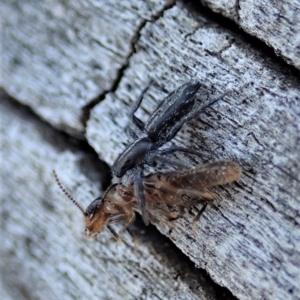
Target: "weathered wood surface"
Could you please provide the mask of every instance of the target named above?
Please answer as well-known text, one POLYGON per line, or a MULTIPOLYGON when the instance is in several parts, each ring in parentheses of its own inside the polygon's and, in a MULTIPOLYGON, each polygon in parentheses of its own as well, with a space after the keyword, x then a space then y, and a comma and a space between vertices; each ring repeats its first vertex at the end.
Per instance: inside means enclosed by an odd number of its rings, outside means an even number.
POLYGON ((300 0, 294 0, 240 0, 239 1, 233 0, 227 1, 221 0, 200 0, 203 5, 207 6, 215 12, 219 13, 233 20, 246 32, 265 42, 268 45, 273 48, 276 54, 284 58, 286 62, 300 69, 300 0))
POLYGON ((98 162, 95 153, 83 150, 84 143, 79 144, 37 119, 34 115, 18 105, 9 102, 13 101, 1 95, 1 112, 2 116, 1 141, 2 160, 1 165, 1 254, 0 264, 2 285, 6 288, 0 291, 6 293, 5 300, 14 299, 138 299, 217 299, 221 296, 228 300, 235 299, 229 291, 216 285, 207 275, 205 271, 197 269, 172 243, 162 236, 153 228, 146 228, 142 223, 132 228, 137 237, 137 246, 135 251, 133 241, 125 231, 122 233, 123 243, 117 245, 110 232, 106 231, 96 240, 88 240, 83 237, 84 224, 79 210, 68 201, 55 184, 52 174, 52 169, 56 170, 63 182, 83 205, 87 205, 100 194, 99 170, 104 167, 98 162))
MULTIPOLYGON (((72 80, 48 85, 43 81, 49 74, 49 83, 69 76, 69 69, 63 69, 61 77, 56 77, 50 65, 43 69, 40 75, 31 78, 23 75, 32 66, 36 74, 35 65, 27 62, 27 67, 15 75, 15 66, 8 59, 5 78, 2 82, 7 91, 20 101, 29 105, 50 123, 76 135, 82 135, 85 122, 79 123, 84 111, 88 119, 86 135, 89 142, 103 160, 111 164, 130 139, 124 131, 129 121, 130 106, 151 79, 152 83, 137 114, 145 120, 167 93, 186 81, 197 78, 203 85, 200 96, 205 100, 217 97, 229 91, 228 100, 221 100, 195 120, 186 125, 176 138, 175 143, 198 149, 203 155, 203 160, 231 159, 240 163, 244 170, 240 183, 214 190, 217 197, 215 205, 207 208, 197 227, 196 237, 191 233, 191 221, 201 206, 186 212, 185 217, 172 223, 162 222, 156 225, 165 234, 198 266, 206 269, 216 282, 227 287, 240 299, 294 299, 299 297, 300 265, 299 199, 300 191, 299 165, 300 151, 300 107, 299 103, 300 87, 298 74, 274 56, 268 48, 262 52, 245 39, 240 31, 232 31, 223 27, 216 20, 209 18, 192 8, 175 5, 156 15, 152 22, 144 22, 142 27, 134 27, 131 31, 140 30, 128 36, 136 38, 135 53, 127 53, 129 57, 120 69, 113 65, 118 76, 99 82, 99 89, 91 96, 89 85, 79 97, 75 92, 67 106, 61 88, 72 94, 72 80), (89 104, 96 93, 104 99, 89 113, 89 104), (43 105, 37 100, 43 96, 48 99, 43 105), (44 86, 45 90, 33 89, 31 85, 44 86), (29 92, 36 94, 30 100, 29 92), (41 114, 40 105, 47 114, 41 114), (112 87, 112 92, 104 94, 112 87)), ((85 296, 90 297, 92 293, 110 297, 119 276, 122 284, 129 277, 133 295, 151 299, 154 294, 143 294, 142 290, 156 285, 160 269, 152 271, 151 260, 146 258, 157 246, 149 245, 153 238, 146 236, 142 238, 136 254, 132 254, 130 240, 116 251, 112 238, 104 233, 100 238, 101 250, 98 242, 90 243, 80 241, 81 226, 76 208, 72 208, 54 187, 49 175, 54 163, 46 159, 50 155, 59 161, 57 170, 63 182, 78 199, 85 199, 85 205, 97 194, 97 180, 88 180, 79 166, 78 159, 68 152, 79 151, 80 146, 73 148, 67 144, 63 148, 67 154, 60 156, 53 144, 57 139, 52 139, 46 156, 26 165, 21 164, 29 154, 16 151, 20 155, 19 164, 12 164, 13 159, 6 162, 7 170, 16 172, 7 185, 16 194, 14 202, 5 202, 14 214, 16 201, 26 198, 45 199, 48 192, 57 204, 54 218, 71 216, 72 220, 63 220, 63 234, 61 224, 55 224, 58 232, 51 236, 60 249, 67 249, 76 253, 56 260, 58 267, 54 270, 65 270, 66 276, 54 277, 47 287, 41 281, 41 290, 52 287, 51 282, 60 281, 60 289, 68 295, 69 288, 78 298, 81 290, 69 282, 75 279, 70 274, 76 270, 78 277, 85 273, 81 289, 91 289, 85 296), (91 278, 99 280, 97 276, 103 263, 113 269, 113 279, 103 279, 96 288, 91 278), (39 176, 34 177, 19 175, 16 165, 35 171, 39 176), (48 162, 42 171, 36 171, 43 161, 48 162), (30 186, 30 195, 23 194, 26 186, 30 186), (100 258, 96 261, 88 253, 95 253, 100 258), (138 280, 133 275, 138 264, 138 280), (134 265, 127 273, 122 270, 127 270, 134 260, 134 265), (152 276, 147 277, 143 270, 147 270, 152 276), (134 258, 126 260, 129 252, 134 258), (40 179, 45 172, 49 177, 40 179)), ((57 60, 60 64, 62 58, 77 66, 73 76, 80 76, 84 63, 74 64, 74 56, 64 52, 57 60)), ((159 291, 159 297, 168 298, 174 291, 171 278, 159 291)), ((190 283, 186 279, 177 297, 201 297, 201 293, 193 295, 187 287, 190 283)), ((32 218, 26 221, 34 236, 44 236, 36 228, 40 221, 32 218)), ((15 268, 22 268, 25 279, 30 268, 19 259, 15 268)), ((27 234, 22 225, 6 226, 23 235, 27 234)), ((15 225, 22 214, 18 209, 15 216, 8 218, 15 225)), ((55 257, 57 249, 50 242, 41 249, 50 249, 55 257)), ((39 149, 44 141, 32 142, 33 138, 29 136, 25 138, 39 149)), ((96 56, 96 62, 107 63, 101 53, 96 56)), ((82 59, 81 48, 75 43, 78 59, 82 59)), ((18 252, 12 251, 11 259, 23 256, 18 252)), ((16 55, 22 47, 21 42, 12 53, 16 55)), ((26 201, 21 209, 28 214, 28 205, 26 201)), ((93 82, 94 70, 86 76, 93 82)), ((164 270, 169 264, 160 258, 164 270)), ((12 249, 15 241, 4 249, 12 249)), ((127 23, 122 19, 122 29, 127 23)), ((94 48, 88 41, 86 47, 94 48)), ((34 275, 33 281, 42 276, 34 275)), ((13 40, 8 33, 7 41, 13 40)), ((41 48, 48 49, 45 42, 41 48)), ((200 161, 192 160, 190 165, 200 161)), ((41 265, 33 260, 32 264, 41 265)), ((11 136, 6 143, 10 144, 11 136)), ((190 270, 184 273, 195 273, 190 270)))
POLYGON ((221 101, 208 111, 183 129, 176 139, 177 143, 197 149, 203 153, 203 157, 210 160, 231 159, 240 163, 244 170, 243 175, 239 183, 217 192, 219 198, 215 207, 209 208, 200 220, 196 238, 192 233, 191 223, 199 208, 191 211, 184 218, 169 224, 165 223, 157 224, 159 229, 168 236, 199 266, 206 269, 217 282, 228 287, 237 296, 242 299, 282 299, 300 294, 298 288, 300 261, 299 201, 300 189, 299 177, 300 139, 300 127, 299 82, 280 64, 265 58, 264 54, 249 47, 240 36, 203 19, 193 20, 184 17, 184 13, 177 6, 164 13, 164 18, 149 24, 144 28, 137 46, 138 52, 133 56, 116 93, 109 96, 92 111, 87 130, 87 135, 89 142, 103 158, 111 164, 130 139, 124 133, 124 129, 129 121, 130 99, 136 99, 139 94, 131 91, 144 88, 151 78, 155 83, 151 85, 143 103, 140 115, 145 121, 157 104, 165 95, 188 78, 198 78, 205 86, 202 93, 207 97, 207 90, 213 91, 212 99, 227 91, 236 90, 229 95, 230 101, 221 101), (158 46, 160 50, 159 55, 155 52, 158 46), (181 28, 186 30, 180 35, 181 28), (108 149, 120 149, 113 152, 108 149), (151 73, 154 68, 155 74, 151 73))
MULTIPOLYGON (((117 85, 128 65, 128 58, 133 54, 135 41, 139 38, 140 29, 148 22, 163 17, 164 11, 175 5, 175 1, 109 1, 99 2, 96 8, 94 2, 76 0, 71 2, 53 1, 49 2, 8 0, 1 2, 1 9, 4 13, 1 19, 2 41, 2 75, 0 79, 7 92, 36 111, 43 119, 57 127, 62 128, 73 135, 82 137, 91 102, 101 100, 107 92, 117 89, 117 85)), ((215 11, 235 20, 244 30, 263 40, 290 63, 299 68, 300 25, 297 1, 292 2, 288 1, 279 1, 272 3, 261 2, 207 1, 203 3, 215 11)))
POLYGON ((1 3, 2 19, 2 65, 1 83, 8 93, 37 112, 43 119, 55 126, 62 128, 73 135, 82 136, 86 117, 85 107, 89 105, 91 101, 108 91, 112 90, 122 75, 122 69, 126 67, 128 58, 133 50, 132 44, 145 20, 150 19, 164 9, 168 2, 164 1, 100 1, 97 6, 94 1, 30 1, 7 0, 1 3))

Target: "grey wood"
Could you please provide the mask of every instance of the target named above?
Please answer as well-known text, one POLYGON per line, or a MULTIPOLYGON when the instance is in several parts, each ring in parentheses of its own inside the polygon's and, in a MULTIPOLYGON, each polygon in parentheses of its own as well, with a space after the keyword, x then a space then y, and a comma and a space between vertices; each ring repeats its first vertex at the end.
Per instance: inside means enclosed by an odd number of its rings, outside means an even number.
POLYGON ((113 89, 114 85, 122 75, 122 68, 126 67, 128 58, 133 50, 133 42, 137 37, 138 30, 145 21, 160 13, 168 3, 167 1, 104 1, 96 3, 92 1, 31 1, 8 0, 1 2, 0 8, 3 13, 1 20, 1 37, 4 42, 1 51, 2 60, 1 67, 1 84, 9 94, 17 98, 23 103, 29 106, 48 122, 55 126, 63 129, 73 135, 82 137, 86 115, 85 107, 89 105, 92 100, 98 98, 107 91, 113 89))
POLYGON ((2 295, 1 299, 45 299, 49 300, 70 299, 215 299, 222 295, 229 300, 234 298, 229 291, 219 287, 209 278, 204 270, 197 269, 172 243, 162 236, 153 228, 147 228, 141 223, 132 229, 137 239, 136 249, 130 236, 119 226, 123 241, 119 246, 110 232, 106 231, 96 240, 88 240, 83 237, 84 226, 81 213, 62 193, 56 184, 51 171, 55 169, 61 181, 73 196, 85 206, 100 194, 101 164, 96 162, 95 154, 79 149, 78 144, 39 120, 27 110, 1 94, 1 198, 0 202, 1 222, 0 233, 1 237, 0 260, 2 295))
MULTIPOLYGON (((300 291, 297 284, 300 280, 300 233, 299 229, 300 187, 299 167, 300 149, 300 129, 299 80, 285 67, 273 60, 266 59, 263 53, 253 49, 237 34, 223 29, 211 22, 201 18, 193 19, 183 10, 177 6, 165 12, 163 19, 146 25, 137 46, 138 52, 133 56, 116 93, 110 94, 92 110, 87 129, 87 137, 92 147, 111 165, 130 139, 124 130, 129 122, 130 106, 149 81, 153 81, 137 114, 145 121, 161 100, 176 87, 191 79, 198 79, 203 85, 198 96, 204 101, 214 99, 228 91, 228 95, 196 119, 185 126, 175 139, 177 145, 183 145, 199 150, 203 155, 203 161, 227 159, 237 161, 244 170, 241 180, 237 184, 215 190, 217 199, 214 206, 209 207, 198 223, 196 238, 192 232, 192 219, 202 207, 187 212, 184 218, 170 223, 163 221, 155 225, 199 266, 206 269, 216 282, 227 287, 240 299, 293 299, 299 296, 300 291), (160 49, 158 56, 156 48, 160 49), (180 34, 183 27, 185 32, 180 34)), ((196 159, 189 164, 202 163, 196 159)), ((185 160, 183 154, 179 160, 185 160)))
MULTIPOLYGON (((50 124, 78 137, 85 138, 102 159, 110 165, 131 140, 126 131, 129 121, 130 107, 145 87, 153 80, 137 115, 144 121, 166 95, 181 84, 191 79, 198 79, 202 84, 198 101, 208 101, 229 93, 211 108, 185 126, 172 143, 197 149, 203 156, 202 162, 229 159, 238 162, 243 168, 243 175, 238 183, 213 190, 216 196, 215 204, 208 207, 197 225, 196 237, 191 230, 192 220, 200 209, 200 205, 186 212, 183 218, 171 223, 162 220, 155 226, 166 235, 199 267, 206 269, 215 282, 228 288, 240 299, 300 299, 298 283, 300 279, 300 234, 299 230, 300 190, 299 164, 300 152, 300 91, 299 74, 268 51, 261 51, 240 33, 222 27, 217 19, 209 18, 193 7, 171 2, 142 1, 134 2, 99 2, 97 8, 93 2, 30 2, 6 1, 1 4, 1 11, 6 11, 2 19, 2 51, 1 84, 16 100, 29 106, 50 124)), ((66 299, 117 299, 122 297, 151 299, 160 298, 194 299, 221 298, 214 290, 218 288, 207 281, 172 246, 164 247, 170 243, 139 224, 136 228, 139 241, 136 253, 129 237, 123 232, 124 243, 116 249, 114 239, 105 231, 96 242, 83 240, 80 212, 65 199, 53 182, 50 171, 55 168, 64 184, 82 204, 86 205, 100 193, 99 167, 95 156, 87 154, 81 143, 69 142, 69 137, 48 129, 31 114, 20 112, 18 105, 5 104, 2 124, 3 188, 1 192, 2 225, 1 268, 3 282, 13 299, 17 297, 59 299, 63 294, 66 299)), ((289 34, 282 38, 282 45, 295 50, 289 34)), ((193 165, 202 161, 181 155, 179 159, 193 165)), ((285 57, 284 51, 273 47, 285 57)))
POLYGON ((300 0, 267 0, 269 1, 261 0, 240 0, 236 1, 212 0, 202 0, 201 3, 214 11, 223 15, 233 20, 246 32, 254 36, 273 48, 277 55, 283 57, 285 61, 299 69, 300 67, 300 0))

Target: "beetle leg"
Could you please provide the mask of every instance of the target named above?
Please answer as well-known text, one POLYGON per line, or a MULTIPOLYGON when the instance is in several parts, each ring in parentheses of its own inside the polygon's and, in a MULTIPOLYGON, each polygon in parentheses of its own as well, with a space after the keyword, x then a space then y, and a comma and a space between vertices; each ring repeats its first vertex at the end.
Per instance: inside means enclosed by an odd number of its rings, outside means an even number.
POLYGON ((109 225, 107 225, 107 227, 112 234, 117 240, 117 245, 122 241, 120 235, 109 225))
POLYGON ((117 215, 113 217, 109 218, 109 223, 117 223, 126 219, 127 217, 126 215, 122 214, 118 215, 117 215))
POLYGON ((134 250, 137 250, 137 239, 135 235, 133 233, 129 228, 126 228, 127 231, 131 237, 134 243, 134 250))
POLYGON ((125 219, 126 224, 125 222, 125 226, 128 230, 128 227, 132 225, 136 218, 135 212, 132 211, 132 214, 128 216, 126 220, 125 219))
POLYGON ((143 180, 143 176, 142 178, 143 172, 140 168, 135 174, 134 177, 134 189, 138 204, 138 207, 140 211, 145 224, 148 225, 149 223, 148 217, 146 215, 146 201, 144 193, 143 180))

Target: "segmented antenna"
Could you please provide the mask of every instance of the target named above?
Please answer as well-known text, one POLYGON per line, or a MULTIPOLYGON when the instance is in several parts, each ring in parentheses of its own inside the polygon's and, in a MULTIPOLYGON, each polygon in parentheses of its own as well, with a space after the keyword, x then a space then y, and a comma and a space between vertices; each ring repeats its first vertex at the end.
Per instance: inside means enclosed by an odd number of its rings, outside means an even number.
POLYGON ((53 175, 58 185, 61 190, 69 199, 70 200, 78 207, 83 214, 84 216, 85 214, 84 209, 82 207, 66 190, 61 183, 55 171, 53 169, 53 175))

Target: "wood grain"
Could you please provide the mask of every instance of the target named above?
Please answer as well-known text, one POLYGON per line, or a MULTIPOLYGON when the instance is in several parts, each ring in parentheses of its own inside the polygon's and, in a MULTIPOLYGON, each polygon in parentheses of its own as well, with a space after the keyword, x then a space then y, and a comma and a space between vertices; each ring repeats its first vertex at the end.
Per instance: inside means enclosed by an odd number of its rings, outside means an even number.
MULTIPOLYGON (((274 45, 275 29, 266 41, 268 31, 262 28, 254 34, 271 46, 266 48, 233 25, 226 26, 213 14, 209 14, 200 7, 171 2, 142 1, 100 3, 76 1, 65 4, 57 1, 39 2, 3 1, 0 11, 5 11, 1 27, 3 39, 1 74, 1 86, 13 97, 5 101, 1 132, 2 178, 1 204, 2 222, 1 270, 6 293, 13 299, 40 299, 47 295, 49 299, 67 298, 84 299, 160 299, 220 299, 223 292, 231 299, 235 296, 241 299, 300 299, 300 250, 299 212, 300 179, 299 175, 300 137, 299 73, 271 52, 276 51, 289 63, 297 67, 297 34, 284 34, 284 22, 279 26, 280 36, 274 45), (137 114, 144 122, 164 97, 178 86, 192 79, 200 80, 199 102, 220 98, 215 105, 184 126, 172 143, 196 149, 203 155, 203 160, 183 155, 174 157, 189 165, 226 159, 238 162, 244 171, 238 183, 213 190, 216 199, 213 205, 207 207, 197 226, 196 237, 192 232, 192 221, 202 205, 186 211, 184 217, 171 223, 160 219, 155 225, 170 241, 138 222, 135 229, 139 241, 136 253, 129 237, 122 233, 125 242, 116 249, 114 240, 107 231, 96 242, 83 240, 81 215, 57 189, 50 171, 55 168, 62 182, 84 206, 100 194, 102 166, 86 144, 50 128, 37 117, 69 134, 86 140, 102 160, 111 165, 131 139, 126 130, 130 125, 130 107, 145 87, 152 81, 137 114), (192 265, 205 269, 216 283, 229 289, 234 296, 216 286, 192 265), (29 106, 36 114, 24 112, 21 103, 29 106), (178 252, 176 247, 183 251, 192 262, 178 252), (290 49, 290 57, 285 49, 290 49)), ((246 2, 240 2, 240 15, 247 12, 246 2)), ((285 6, 288 11, 287 17, 293 14, 293 10, 285 6)), ((269 31, 276 27, 270 20, 269 31)), ((245 16, 246 28, 250 22, 245 16)))
POLYGON ((244 31, 261 40, 273 49, 277 55, 281 57, 289 64, 299 69, 300 67, 300 2, 297 0, 285 0, 281 1, 273 0, 264 1, 242 0, 237 1, 209 0, 202 0, 203 5, 208 6, 211 10, 235 21, 244 31))

